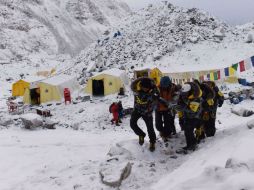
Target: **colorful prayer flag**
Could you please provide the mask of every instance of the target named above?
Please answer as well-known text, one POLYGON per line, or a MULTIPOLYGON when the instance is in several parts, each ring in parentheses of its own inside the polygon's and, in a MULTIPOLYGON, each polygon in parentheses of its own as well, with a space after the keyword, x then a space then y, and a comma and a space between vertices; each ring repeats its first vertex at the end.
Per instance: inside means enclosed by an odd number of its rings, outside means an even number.
POLYGON ((245 65, 244 61, 242 61, 239 63, 240 67, 240 72, 246 71, 245 70, 245 65))
POLYGON ((225 73, 223 68, 222 70, 221 68, 220 73, 219 79, 224 79, 225 77, 225 73))
POLYGON ((245 60, 244 59, 245 65, 245 69, 248 70, 252 68, 252 63, 250 58, 249 58, 245 60))
POLYGON ((224 70, 225 76, 229 76, 229 68, 227 67, 228 68, 224 68, 224 70))
POLYGON ((251 57, 252 66, 254 67, 254 56, 251 57))
POLYGON ((234 76, 235 74, 235 70, 236 72, 235 68, 231 67, 229 67, 229 76, 234 76))
POLYGON ((238 63, 234 64, 231 66, 235 71, 237 71, 238 65, 238 63))
POLYGON ((221 70, 217 71, 218 80, 222 79, 220 77, 220 75, 221 71, 219 71, 221 70))
POLYGON ((207 74, 207 80, 210 80, 210 74, 207 74))
POLYGON ((218 72, 220 71, 216 71, 215 73, 214 71, 214 80, 218 80, 218 72))
POLYGON ((214 73, 212 71, 210 74, 210 80, 213 81, 214 81, 214 73))

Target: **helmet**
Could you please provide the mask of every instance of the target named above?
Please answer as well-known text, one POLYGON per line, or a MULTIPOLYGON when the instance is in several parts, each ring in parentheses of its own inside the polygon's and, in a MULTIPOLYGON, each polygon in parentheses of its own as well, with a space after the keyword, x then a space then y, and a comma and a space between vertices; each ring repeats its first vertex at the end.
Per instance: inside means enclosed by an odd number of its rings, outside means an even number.
POLYGON ((160 81, 160 87, 165 88, 169 87, 172 83, 169 77, 167 76, 163 76, 160 81))
POLYGON ((182 93, 186 93, 190 91, 191 89, 191 85, 189 84, 185 84, 183 85, 182 86, 181 91, 182 93))
POLYGON ((184 84, 183 86, 182 84, 181 93, 180 92, 181 96, 185 98, 186 97, 188 97, 191 90, 191 85, 189 84, 184 84))

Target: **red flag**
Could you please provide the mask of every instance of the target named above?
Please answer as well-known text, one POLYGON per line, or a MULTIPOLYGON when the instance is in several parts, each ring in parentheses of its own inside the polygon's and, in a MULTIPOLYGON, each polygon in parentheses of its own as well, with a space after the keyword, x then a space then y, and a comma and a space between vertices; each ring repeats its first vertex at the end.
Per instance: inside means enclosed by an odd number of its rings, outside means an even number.
POLYGON ((242 61, 239 63, 240 67, 240 72, 246 71, 245 70, 245 66, 244 61, 242 61))
POLYGON ((217 71, 218 80, 222 79, 221 78, 220 70, 217 71))

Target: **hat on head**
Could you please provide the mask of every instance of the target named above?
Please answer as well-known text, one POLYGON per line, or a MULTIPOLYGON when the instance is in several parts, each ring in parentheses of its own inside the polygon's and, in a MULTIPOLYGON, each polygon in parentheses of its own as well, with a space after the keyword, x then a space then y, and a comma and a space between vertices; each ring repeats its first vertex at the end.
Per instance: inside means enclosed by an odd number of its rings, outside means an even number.
POLYGON ((163 76, 160 81, 160 87, 165 88, 169 87, 172 83, 169 77, 167 76, 163 76))
POLYGON ((195 79, 194 78, 193 82, 198 85, 200 86, 200 84, 199 80, 195 79))
POLYGON ((146 88, 152 88, 152 84, 151 79, 147 78, 143 78, 140 83, 141 85, 141 87, 146 88))

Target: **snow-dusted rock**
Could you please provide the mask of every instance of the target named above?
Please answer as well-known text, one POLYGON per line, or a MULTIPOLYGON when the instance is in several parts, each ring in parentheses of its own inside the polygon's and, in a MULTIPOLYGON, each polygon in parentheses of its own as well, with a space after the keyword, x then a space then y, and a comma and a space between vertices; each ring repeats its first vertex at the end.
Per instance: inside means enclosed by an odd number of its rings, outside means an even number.
POLYGON ((252 34, 248 34, 246 41, 246 43, 252 43, 254 40, 253 39, 253 35, 252 34))
POLYGON ((0 126, 8 127, 9 126, 12 124, 13 124, 13 120, 10 118, 1 118, 0 121, 0 126))
POLYGON ((254 114, 254 112, 251 110, 246 109, 241 107, 236 106, 230 111, 233 113, 240 116, 244 117, 248 117, 254 114))
POLYGON ((254 127, 254 119, 251 120, 247 122, 247 126, 249 129, 253 129, 254 127))
POLYGON ((47 120, 43 122, 43 128, 50 129, 55 129, 55 125, 59 122, 55 122, 51 120, 47 119, 47 120))
POLYGON ((106 185, 112 187, 120 187, 123 180, 125 180, 131 174, 132 164, 128 162, 126 165, 126 163, 110 165, 112 166, 108 167, 107 167, 100 170, 99 175, 100 173, 101 182, 106 185), (123 168, 122 165, 125 165, 123 168), (122 168, 120 171, 119 168, 122 168))
POLYGON ((20 118, 22 121, 25 128, 28 129, 39 127, 42 127, 43 125, 43 121, 41 117, 41 116, 38 115, 33 113, 29 113, 22 115, 20 118))
POLYGON ((237 161, 237 160, 230 158, 226 161, 225 168, 229 168, 233 169, 242 168, 248 169, 249 168, 247 164, 247 163, 237 161))
POLYGON ((111 147, 108 153, 109 156, 112 157, 116 156, 125 158, 126 159, 132 159, 132 155, 130 151, 124 148, 119 144, 116 144, 116 146, 111 147))

